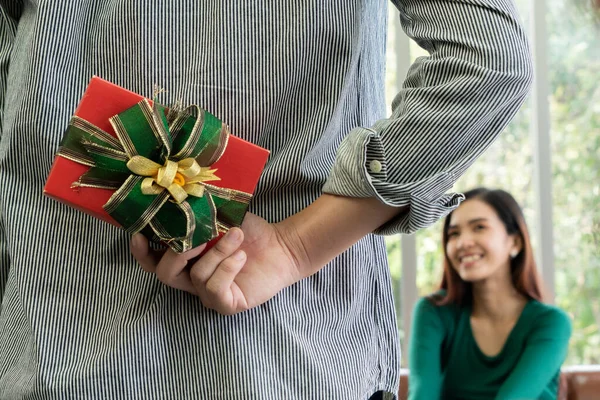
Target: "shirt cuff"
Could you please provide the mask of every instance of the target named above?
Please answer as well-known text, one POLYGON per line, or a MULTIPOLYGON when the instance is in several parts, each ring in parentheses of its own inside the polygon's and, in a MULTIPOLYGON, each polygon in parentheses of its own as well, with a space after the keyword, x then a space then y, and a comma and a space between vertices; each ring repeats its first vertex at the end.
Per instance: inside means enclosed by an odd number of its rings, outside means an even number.
POLYGON ((445 194, 452 186, 456 180, 452 172, 438 171, 432 166, 432 172, 426 178, 415 182, 392 182, 388 177, 386 153, 380 137, 375 130, 364 128, 356 128, 347 135, 339 146, 332 170, 323 188, 324 193, 342 196, 359 198, 376 197, 385 204, 396 207, 409 206, 409 210, 379 227, 374 233, 384 235, 390 235, 399 233, 410 234, 429 226, 456 208, 465 197, 461 194, 445 194))

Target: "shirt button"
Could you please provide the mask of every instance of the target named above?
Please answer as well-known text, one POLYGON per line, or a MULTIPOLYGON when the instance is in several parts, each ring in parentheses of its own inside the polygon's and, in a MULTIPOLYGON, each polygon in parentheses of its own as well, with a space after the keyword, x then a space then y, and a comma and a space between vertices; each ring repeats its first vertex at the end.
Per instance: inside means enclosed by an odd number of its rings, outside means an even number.
POLYGON ((369 165, 370 171, 374 173, 378 173, 381 172, 382 168, 381 162, 377 160, 372 160, 369 165))

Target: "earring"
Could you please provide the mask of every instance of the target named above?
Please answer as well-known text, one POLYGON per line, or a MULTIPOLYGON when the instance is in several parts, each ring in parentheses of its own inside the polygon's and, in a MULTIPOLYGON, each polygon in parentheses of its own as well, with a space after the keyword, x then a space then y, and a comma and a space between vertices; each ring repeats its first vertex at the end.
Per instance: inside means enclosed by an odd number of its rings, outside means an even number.
POLYGON ((513 249, 510 253, 511 260, 512 259, 517 258, 515 257, 519 254, 519 250, 514 249, 514 251, 513 249))

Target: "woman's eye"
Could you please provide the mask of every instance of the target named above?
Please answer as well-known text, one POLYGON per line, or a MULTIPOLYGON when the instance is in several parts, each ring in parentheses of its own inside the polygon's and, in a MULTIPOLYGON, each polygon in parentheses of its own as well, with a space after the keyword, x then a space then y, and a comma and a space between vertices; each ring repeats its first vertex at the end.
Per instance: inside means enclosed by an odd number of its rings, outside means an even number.
POLYGON ((448 235, 448 237, 454 237, 458 236, 458 232, 454 231, 453 232, 449 232, 448 235))
POLYGON ((479 231, 485 229, 485 226, 481 225, 476 225, 475 230, 479 231))

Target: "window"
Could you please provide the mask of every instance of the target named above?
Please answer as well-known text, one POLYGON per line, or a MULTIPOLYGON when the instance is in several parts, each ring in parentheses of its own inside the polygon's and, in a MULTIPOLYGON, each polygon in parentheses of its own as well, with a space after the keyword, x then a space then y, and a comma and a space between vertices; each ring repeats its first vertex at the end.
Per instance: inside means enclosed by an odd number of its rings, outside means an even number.
POLYGON ((555 281, 556 303, 573 317, 573 332, 567 364, 600 364, 600 128, 600 24, 582 5, 585 1, 562 0, 552 2, 552 7, 548 6, 546 17, 548 22, 548 73, 552 170, 552 195, 554 230, 555 281))

